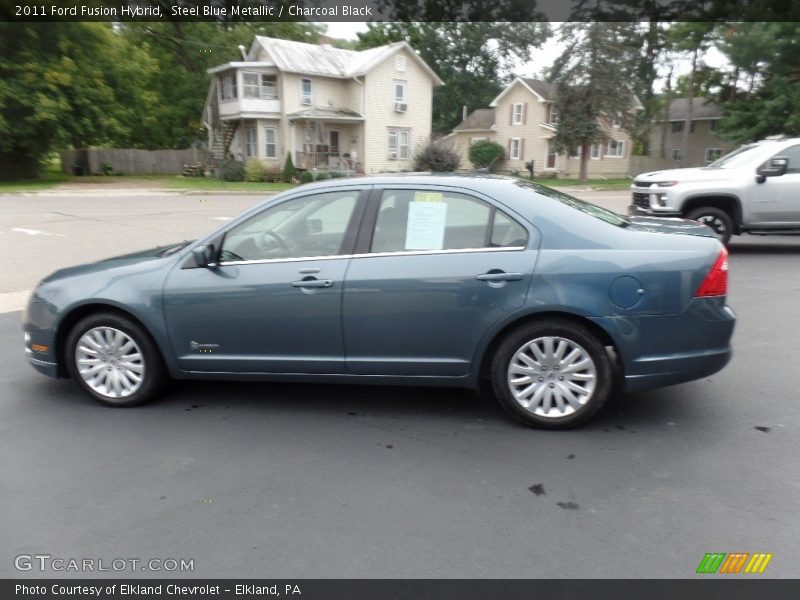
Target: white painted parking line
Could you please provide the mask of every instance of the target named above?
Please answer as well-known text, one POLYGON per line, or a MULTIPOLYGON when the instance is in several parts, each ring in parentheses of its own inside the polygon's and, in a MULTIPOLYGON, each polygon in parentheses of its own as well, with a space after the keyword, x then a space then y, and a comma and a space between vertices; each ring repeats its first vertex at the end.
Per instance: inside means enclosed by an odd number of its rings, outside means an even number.
POLYGON ((24 309, 27 303, 31 293, 31 290, 23 290, 19 291, 0 293, 0 313, 5 313, 19 311, 24 309))

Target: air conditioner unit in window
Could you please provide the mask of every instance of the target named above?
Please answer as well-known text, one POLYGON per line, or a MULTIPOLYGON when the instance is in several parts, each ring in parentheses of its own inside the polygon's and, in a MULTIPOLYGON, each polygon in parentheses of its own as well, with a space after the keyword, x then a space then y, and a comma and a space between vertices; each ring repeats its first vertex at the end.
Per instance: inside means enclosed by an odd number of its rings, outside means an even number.
POLYGON ((403 113, 407 111, 407 103, 401 102, 395 102, 394 105, 394 111, 403 113))
POLYGON ((397 152, 389 152, 388 159, 391 160, 397 160, 397 152))

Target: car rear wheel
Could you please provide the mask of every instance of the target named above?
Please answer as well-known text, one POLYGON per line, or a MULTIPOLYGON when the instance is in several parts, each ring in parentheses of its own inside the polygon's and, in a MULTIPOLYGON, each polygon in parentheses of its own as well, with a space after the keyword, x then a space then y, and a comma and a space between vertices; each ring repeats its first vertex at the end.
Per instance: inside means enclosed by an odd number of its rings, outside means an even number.
POLYGON ((124 316, 112 313, 99 313, 82 318, 72 329, 67 338, 66 361, 70 376, 77 381, 82 388, 102 404, 117 407, 125 407, 139 405, 152 399, 162 390, 167 379, 167 373, 157 348, 147 333, 137 324, 124 316))
POLYGON ((706 225, 712 229, 717 237, 723 244, 727 245, 733 232, 733 222, 729 214, 723 210, 715 207, 700 207, 689 212, 687 216, 688 219, 697 221, 706 225))
POLYGON ((500 403, 512 416, 528 425, 551 429, 569 428, 585 422, 600 410, 609 397, 613 382, 612 365, 604 347, 590 331, 578 324, 567 321, 555 320, 525 325, 508 336, 497 349, 492 364, 492 380, 495 393, 500 403))

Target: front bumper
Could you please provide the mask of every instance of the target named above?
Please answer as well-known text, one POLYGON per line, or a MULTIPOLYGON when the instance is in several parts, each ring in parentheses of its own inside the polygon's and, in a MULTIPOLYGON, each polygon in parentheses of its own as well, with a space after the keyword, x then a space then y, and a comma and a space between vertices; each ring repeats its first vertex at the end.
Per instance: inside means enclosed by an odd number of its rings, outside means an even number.
POLYGON ((676 218, 684 217, 681 212, 673 210, 662 210, 656 211, 650 208, 645 208, 635 204, 630 204, 627 210, 627 214, 633 216, 676 218))

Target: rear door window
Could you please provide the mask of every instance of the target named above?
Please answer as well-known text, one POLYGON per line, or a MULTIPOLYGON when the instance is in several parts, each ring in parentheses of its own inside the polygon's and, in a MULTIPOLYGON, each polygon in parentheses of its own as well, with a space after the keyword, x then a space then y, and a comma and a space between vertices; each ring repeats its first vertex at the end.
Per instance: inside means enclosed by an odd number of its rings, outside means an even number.
POLYGON ((471 249, 523 246, 527 245, 527 230, 509 216, 482 200, 460 193, 432 190, 386 190, 382 194, 370 251, 374 253, 471 249))

